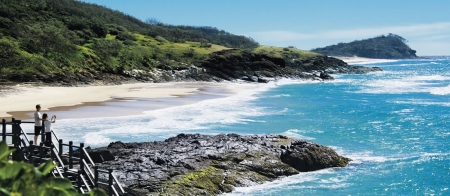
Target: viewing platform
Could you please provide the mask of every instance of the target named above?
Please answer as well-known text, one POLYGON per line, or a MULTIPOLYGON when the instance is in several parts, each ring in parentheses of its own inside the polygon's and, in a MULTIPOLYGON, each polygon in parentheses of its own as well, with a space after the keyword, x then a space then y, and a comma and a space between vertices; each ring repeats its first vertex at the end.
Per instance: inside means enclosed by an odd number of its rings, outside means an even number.
POLYGON ((50 174, 57 178, 65 178, 70 180, 74 188, 81 193, 89 192, 93 187, 102 188, 107 191, 108 195, 112 196, 127 195, 126 193, 114 174, 112 169, 101 169, 94 163, 84 147, 84 143, 75 146, 72 141, 64 143, 63 139, 58 137, 56 133, 52 130, 48 131, 42 130, 40 136, 40 142, 37 146, 28 137, 28 135, 34 135, 34 132, 30 133, 26 132, 21 128, 21 124, 28 123, 36 123, 13 119, 9 122, 3 118, 1 124, 2 128, 2 141, 6 142, 10 148, 16 149, 10 156, 12 161, 22 161, 27 162, 36 166, 50 159, 51 159, 56 166, 50 174))

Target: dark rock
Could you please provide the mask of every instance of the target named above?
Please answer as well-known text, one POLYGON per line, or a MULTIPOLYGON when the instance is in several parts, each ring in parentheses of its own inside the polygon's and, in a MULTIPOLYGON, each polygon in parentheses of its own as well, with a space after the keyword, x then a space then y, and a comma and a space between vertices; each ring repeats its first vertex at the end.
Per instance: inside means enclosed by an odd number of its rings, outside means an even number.
POLYGON ((333 77, 326 73, 322 72, 321 71, 319 78, 323 79, 324 80, 332 80, 333 78, 333 77))
POLYGON ((115 158, 111 153, 109 150, 98 150, 92 151, 94 150, 88 150, 88 152, 91 158, 94 163, 103 163, 105 161, 111 161, 115 160, 115 158))
POLYGON ((283 78, 302 79, 314 79, 327 80, 334 79, 328 74, 360 74, 382 70, 379 68, 374 68, 350 65, 338 59, 326 56, 318 55, 314 57, 303 58, 285 59, 240 49, 231 49, 216 52, 209 55, 207 59, 196 65, 189 65, 185 63, 172 61, 173 66, 168 66, 166 62, 158 62, 156 68, 148 71, 135 69, 131 70, 117 70, 91 71, 93 72, 85 71, 77 73, 65 73, 30 75, 23 75, 11 74, 5 77, 6 80, 13 82, 43 82, 49 84, 74 86, 74 85, 97 84, 119 84, 129 82, 156 82, 201 81, 230 81, 241 80, 252 82, 265 83, 283 78), (317 75, 314 73, 324 73, 317 75))
POLYGON ((89 154, 89 155, 94 163, 103 163, 104 161, 104 160, 100 153, 96 152, 92 152, 90 153, 89 154))
POLYGON ((347 165, 350 161, 350 159, 343 157, 339 156, 336 152, 331 149, 327 147, 312 143, 308 143, 303 141, 293 142, 289 150, 283 152, 280 157, 283 162, 293 167, 299 171, 302 172, 312 171, 332 167, 343 167, 347 165))
POLYGON ((373 68, 369 67, 349 65, 341 60, 331 57, 319 55, 315 57, 307 59, 295 59, 288 62, 281 58, 272 57, 262 54, 258 54, 248 51, 236 49, 231 50, 226 50, 217 52, 212 54, 209 59, 202 63, 201 67, 206 68, 206 73, 213 77, 221 78, 219 80, 236 80, 240 79, 245 81, 265 83, 272 80, 276 80, 282 78, 313 79, 314 72, 320 72, 320 76, 314 76, 323 80, 330 80, 334 78, 328 74, 361 74, 376 71, 381 71, 379 67, 373 68))
POLYGON ((343 167, 347 165, 350 159, 338 155, 332 149, 313 143, 291 139, 285 136, 275 135, 256 136, 258 135, 242 136, 235 134, 222 134, 213 136, 196 134, 180 134, 160 142, 131 143, 113 142, 107 147, 90 150, 91 156, 96 156, 96 160, 105 160, 97 165, 104 169, 113 168, 120 182, 124 184, 127 189, 137 194, 176 195, 199 195, 203 194, 214 195, 232 191, 234 187, 250 186, 274 180, 281 176, 295 175, 301 171, 312 171, 332 167, 343 167))

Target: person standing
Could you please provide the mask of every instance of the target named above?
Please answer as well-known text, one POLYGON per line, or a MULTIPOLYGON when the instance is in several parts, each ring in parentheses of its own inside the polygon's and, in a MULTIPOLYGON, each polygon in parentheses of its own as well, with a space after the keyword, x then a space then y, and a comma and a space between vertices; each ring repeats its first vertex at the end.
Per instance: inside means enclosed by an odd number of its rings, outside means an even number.
POLYGON ((37 144, 38 136, 40 135, 42 128, 42 115, 40 113, 41 108, 40 104, 37 104, 36 107, 36 112, 34 114, 35 125, 34 132, 34 145, 39 145, 37 144))
POLYGON ((51 133, 52 132, 51 123, 55 123, 56 121, 56 115, 53 115, 51 119, 52 120, 48 120, 48 116, 45 112, 42 116, 42 127, 45 133, 45 144, 46 146, 50 146, 52 142, 51 133))

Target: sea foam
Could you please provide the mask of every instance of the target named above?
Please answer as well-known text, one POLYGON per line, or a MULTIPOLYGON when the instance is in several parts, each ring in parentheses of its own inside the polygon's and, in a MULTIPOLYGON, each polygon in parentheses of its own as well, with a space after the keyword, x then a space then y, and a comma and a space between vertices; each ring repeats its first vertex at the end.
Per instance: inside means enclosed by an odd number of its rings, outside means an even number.
MULTIPOLYGON (((196 132, 207 134, 219 134, 220 126, 225 126, 229 124, 245 124, 253 122, 262 122, 249 119, 248 117, 262 116, 268 114, 264 107, 253 105, 251 101, 257 99, 257 94, 282 85, 307 83, 310 81, 298 80, 285 79, 274 82, 270 82, 266 84, 234 83, 228 84, 233 88, 238 89, 238 93, 228 97, 205 100, 193 104, 177 106, 161 109, 146 111, 141 115, 118 117, 106 117, 91 119, 69 119, 59 121, 54 127, 64 138, 68 138, 76 142, 83 142, 94 147, 105 145, 118 140, 126 142, 137 142, 161 140, 182 133, 196 132)), ((279 111, 282 113, 287 111, 279 111)))

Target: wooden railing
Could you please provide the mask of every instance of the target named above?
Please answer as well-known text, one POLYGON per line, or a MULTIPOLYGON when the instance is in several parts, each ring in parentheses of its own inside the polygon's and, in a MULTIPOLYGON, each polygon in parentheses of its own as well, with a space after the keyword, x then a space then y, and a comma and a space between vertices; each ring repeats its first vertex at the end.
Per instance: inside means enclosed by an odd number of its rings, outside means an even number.
POLYGON ((84 147, 84 143, 80 143, 79 147, 73 144, 71 140, 67 144, 63 143, 63 139, 59 138, 53 130, 51 130, 50 138, 45 138, 45 133, 41 131, 41 141, 39 145, 34 145, 27 135, 34 135, 34 133, 27 133, 21 128, 20 124, 25 123, 35 123, 17 120, 13 118, 11 122, 6 122, 6 120, 2 118, 2 141, 7 141, 7 137, 11 137, 12 144, 8 145, 17 149, 13 154, 12 159, 18 161, 25 161, 35 165, 42 163, 52 158, 54 164, 57 165, 52 173, 53 176, 63 178, 68 178, 74 180, 73 185, 79 192, 84 193, 89 191, 94 187, 98 187, 100 184, 108 187, 108 191, 109 195, 126 195, 126 193, 114 174, 112 169, 104 170, 101 169, 94 163, 84 147), (108 182, 103 182, 99 180, 99 173, 108 173, 108 182), (11 132, 8 132, 7 125, 11 125, 11 132), (50 140, 50 144, 44 145, 46 140, 50 140), (52 141, 53 136, 56 140, 57 145, 52 141), (68 165, 64 165, 64 160, 68 160, 68 165), (67 153, 64 153, 64 147, 68 148, 67 153), (75 151, 78 151, 78 156, 74 155, 75 151), (74 166, 78 166, 78 169, 74 169, 74 166))

